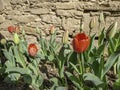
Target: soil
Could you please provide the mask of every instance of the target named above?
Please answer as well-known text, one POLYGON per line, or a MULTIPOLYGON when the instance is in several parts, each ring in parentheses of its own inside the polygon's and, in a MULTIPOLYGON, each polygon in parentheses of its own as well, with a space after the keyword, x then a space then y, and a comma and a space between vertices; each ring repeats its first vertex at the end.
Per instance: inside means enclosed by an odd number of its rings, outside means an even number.
POLYGON ((0 90, 31 90, 28 86, 28 85, 20 83, 15 84, 17 83, 12 83, 0 82, 0 90))

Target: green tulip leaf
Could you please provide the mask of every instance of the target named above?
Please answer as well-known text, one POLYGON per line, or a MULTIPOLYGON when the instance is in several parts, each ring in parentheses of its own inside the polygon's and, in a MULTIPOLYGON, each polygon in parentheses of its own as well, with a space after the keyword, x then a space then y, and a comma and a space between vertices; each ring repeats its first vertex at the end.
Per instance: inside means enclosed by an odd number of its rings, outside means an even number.
POLYGON ((90 52, 93 48, 94 46, 95 34, 91 37, 90 44, 87 51, 90 52))
POLYGON ((28 67, 36 76, 38 74, 37 67, 31 63, 29 63, 28 67))
POLYGON ((57 78, 54 77, 49 80, 52 81, 54 84, 54 86, 58 86, 58 82, 59 82, 57 78))
POLYGON ((50 54, 48 57, 48 60, 53 61, 54 59, 54 55, 50 54))
POLYGON ((76 72, 80 75, 80 73, 78 69, 74 64, 70 63, 70 64, 76 72))
POLYGON ((116 53, 111 54, 104 66, 103 72, 101 77, 103 78, 104 76, 110 69, 114 64, 116 61, 120 53, 120 51, 118 52, 114 52, 116 53))
POLYGON ((104 27, 98 39, 98 45, 100 45, 104 44, 105 34, 105 29, 104 27))
POLYGON ((32 79, 30 75, 26 74, 24 75, 23 76, 24 82, 28 84, 32 84, 32 79))
POLYGON ((78 90, 82 90, 80 84, 81 80, 80 82, 79 79, 75 76, 69 72, 65 71, 67 72, 65 72, 68 78, 69 79, 70 79, 73 84, 78 88, 80 89, 78 90))
POLYGON ((14 73, 24 74, 22 75, 26 74, 30 74, 30 70, 27 68, 14 67, 10 67, 6 68, 5 72, 14 73))
POLYGON ((4 55, 8 61, 6 63, 7 66, 15 66, 15 60, 14 55, 12 50, 12 46, 9 50, 8 52, 5 48, 3 51, 4 55), (8 63, 10 64, 7 64, 8 63))
POLYGON ((67 88, 65 87, 60 86, 56 86, 55 89, 56 90, 67 90, 67 88))
POLYGON ((98 77, 91 73, 85 73, 83 76, 84 81, 90 81, 96 86, 98 86, 104 83, 98 78, 98 77))

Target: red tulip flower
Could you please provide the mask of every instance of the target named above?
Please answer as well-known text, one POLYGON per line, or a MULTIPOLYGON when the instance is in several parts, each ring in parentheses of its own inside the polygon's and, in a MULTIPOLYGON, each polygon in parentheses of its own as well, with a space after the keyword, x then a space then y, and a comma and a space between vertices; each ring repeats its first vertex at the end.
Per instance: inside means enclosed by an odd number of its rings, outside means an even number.
POLYGON ((15 26, 9 26, 8 29, 9 32, 11 33, 15 32, 16 28, 15 26))
POLYGON ((82 52, 86 51, 90 43, 90 40, 88 36, 87 37, 84 33, 80 33, 78 34, 74 37, 72 42, 74 51, 78 53, 82 53, 82 52))
POLYGON ((28 51, 29 55, 33 57, 37 54, 38 50, 37 46, 33 43, 31 43, 28 47, 28 51))

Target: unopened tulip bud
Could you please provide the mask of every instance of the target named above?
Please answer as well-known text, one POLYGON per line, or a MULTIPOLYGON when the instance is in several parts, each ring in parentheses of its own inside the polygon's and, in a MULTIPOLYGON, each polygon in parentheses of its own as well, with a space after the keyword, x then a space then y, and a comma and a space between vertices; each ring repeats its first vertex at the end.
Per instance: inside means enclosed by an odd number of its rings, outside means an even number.
POLYGON ((68 42, 68 30, 66 30, 63 35, 63 44, 67 44, 68 42))
POLYGON ((6 43, 6 39, 2 38, 4 39, 0 39, 2 40, 0 41, 2 45, 5 45, 6 43))
POLYGON ((51 26, 49 32, 50 30, 50 34, 54 34, 55 30, 55 27, 53 26, 51 26))
POLYGON ((83 21, 80 26, 80 32, 82 32, 84 27, 83 21))
POLYGON ((92 19, 91 20, 89 24, 89 28, 92 29, 94 28, 95 24, 95 17, 92 19))
POLYGON ((111 25, 110 26, 107 31, 107 37, 112 38, 113 38, 116 33, 117 29, 117 22, 116 22, 111 25))
POLYGON ((15 26, 15 31, 16 33, 20 33, 20 26, 18 25, 15 26))
POLYGON ((37 26, 36 28, 36 33, 39 34, 42 32, 40 30, 37 26))
POLYGON ((104 21, 104 17, 103 13, 104 12, 100 13, 99 20, 98 18, 99 23, 105 22, 104 21))
POLYGON ((20 40, 18 34, 16 32, 14 35, 14 42, 15 44, 19 44, 20 40))
POLYGON ((24 28, 22 31, 22 35, 25 36, 26 34, 24 28))
POLYGON ((11 33, 15 32, 16 29, 15 26, 8 26, 8 31, 11 33))

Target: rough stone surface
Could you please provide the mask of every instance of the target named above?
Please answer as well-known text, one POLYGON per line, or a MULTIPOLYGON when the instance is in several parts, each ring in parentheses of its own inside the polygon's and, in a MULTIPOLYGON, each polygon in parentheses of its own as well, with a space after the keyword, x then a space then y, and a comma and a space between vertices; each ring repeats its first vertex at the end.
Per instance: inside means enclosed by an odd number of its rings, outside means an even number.
POLYGON ((42 21, 47 23, 50 24, 55 24, 53 25, 58 24, 60 25, 61 20, 59 19, 61 18, 54 16, 56 15, 42 15, 40 16, 42 21))
POLYGON ((45 14, 49 14, 50 10, 49 9, 39 8, 37 9, 32 9, 29 11, 33 14, 39 14, 37 15, 45 14))
POLYGON ((1 12, 4 8, 4 5, 3 0, 0 0, 0 10, 1 12))
MULTIPOLYGON (((30 34, 34 34, 36 27, 39 27, 39 29, 44 30, 47 34, 49 30, 49 28, 51 25, 55 25, 58 30, 59 28, 59 34, 61 34, 65 31, 64 30, 68 29, 70 35, 75 35, 72 33, 76 33, 79 32, 81 22, 82 23, 84 24, 84 32, 89 33, 89 23, 91 19, 95 18, 96 24, 92 30, 92 34, 97 33, 99 24, 98 23, 98 18, 102 10, 105 17, 105 21, 106 23, 101 26, 105 26, 106 24, 106 29, 112 23, 116 21, 117 21, 119 26, 120 22, 120 0, 0 0, 0 29, 2 34, 9 39, 10 34, 7 33, 7 27, 10 25, 14 25, 19 24, 19 25, 24 27, 25 31, 30 34)), ((120 27, 120 26, 118 27, 119 29, 120 27)), ((33 35, 29 36, 32 37, 32 36, 33 35)))
POLYGON ((0 23, 4 22, 5 21, 5 17, 1 15, 0 16, 0 23))

